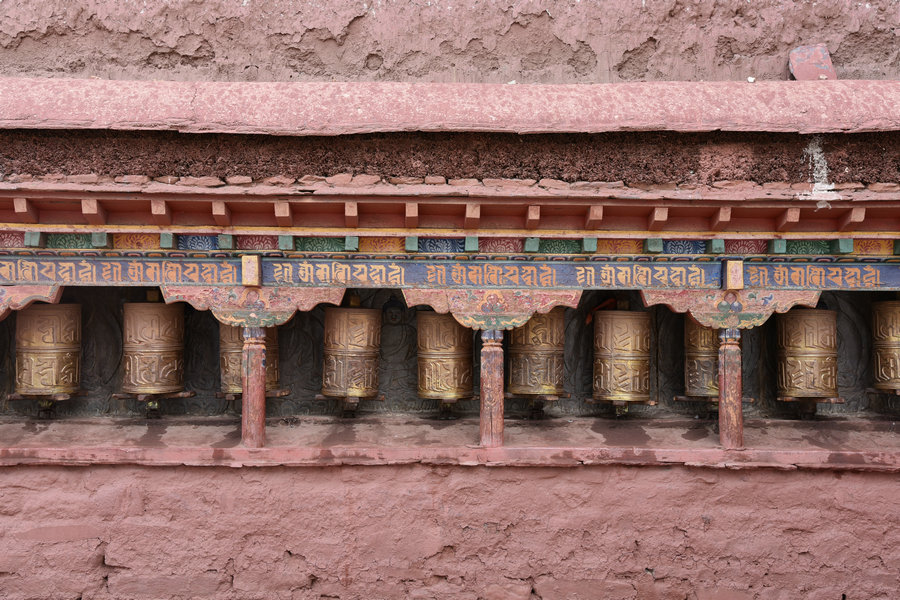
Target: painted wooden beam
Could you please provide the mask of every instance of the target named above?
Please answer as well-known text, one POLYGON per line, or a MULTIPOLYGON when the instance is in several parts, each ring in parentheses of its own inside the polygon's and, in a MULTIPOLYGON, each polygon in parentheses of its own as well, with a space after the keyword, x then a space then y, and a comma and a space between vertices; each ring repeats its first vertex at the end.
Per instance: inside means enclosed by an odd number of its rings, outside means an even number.
POLYGON ((344 210, 345 226, 349 228, 357 228, 359 223, 358 208, 358 203, 354 201, 355 202, 344 202, 344 210))
POLYGON ((720 231, 725 228, 730 224, 732 217, 732 207, 720 207, 712 217, 711 219, 710 226, 710 231, 720 231))
POLYGON ((215 222, 218 226, 227 227, 231 225, 231 210, 224 201, 213 201, 211 208, 213 217, 215 222))
POLYGON ((159 199, 151 199, 150 203, 151 207, 151 216, 155 225, 160 226, 168 226, 172 224, 173 220, 171 209, 166 201, 159 199))
POLYGON ((593 205, 589 207, 585 221, 585 229, 596 229, 600 227, 603 219, 603 205, 593 205))
POLYGON ((466 206, 465 213, 464 228, 469 229, 474 229, 479 228, 481 212, 481 206, 478 204, 467 204, 466 206))
POLYGON ((405 227, 410 228, 414 228, 418 227, 419 218, 418 203, 409 203, 405 205, 405 227))
POLYGON ((844 215, 838 220, 837 231, 851 231, 856 229, 858 225, 865 220, 866 212, 865 207, 853 207, 844 215))
POLYGON ((652 209, 648 218, 647 227, 648 231, 658 231, 663 228, 668 219, 668 207, 656 207, 652 209))
POLYGON ((14 198, 13 204, 14 212, 19 220, 24 223, 37 223, 39 219, 38 211, 31 201, 25 198, 14 198))
POLYGON ((293 221, 291 207, 289 203, 284 201, 274 202, 274 211, 276 224, 280 227, 290 227, 293 225, 293 221))
POLYGON ((776 218, 775 227, 775 231, 789 231, 800 219, 800 208, 789 208, 784 211, 776 218))
POLYGON ((91 198, 81 200, 81 210, 87 222, 92 225, 105 225, 107 221, 107 212, 99 202, 97 199, 91 198))

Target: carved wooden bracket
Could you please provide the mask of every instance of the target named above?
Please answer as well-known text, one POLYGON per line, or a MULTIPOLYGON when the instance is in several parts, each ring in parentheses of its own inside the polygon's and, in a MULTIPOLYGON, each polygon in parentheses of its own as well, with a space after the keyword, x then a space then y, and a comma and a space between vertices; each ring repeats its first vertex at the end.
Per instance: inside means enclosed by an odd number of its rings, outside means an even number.
POLYGON ((643 290, 641 294, 645 305, 664 304, 676 312, 688 312, 702 325, 719 329, 732 328, 746 329, 761 325, 775 312, 782 313, 797 305, 815 307, 821 292, 817 290, 790 290, 744 289, 742 290, 643 290))
POLYGON ((58 285, 16 285, 14 286, 0 286, 0 321, 7 316, 11 310, 19 310, 26 307, 33 302, 38 301, 42 301, 55 304, 58 303, 62 293, 62 287, 58 285))
POLYGON ((210 310, 219 322, 230 325, 249 327, 269 327, 282 324, 289 320, 297 310, 304 311, 310 310, 320 303, 329 303, 339 305, 345 292, 344 288, 310 288, 222 286, 189 286, 161 285, 161 291, 167 303, 185 301, 198 310, 210 310))
POLYGON ((441 289, 404 289, 403 292, 408 306, 429 305, 437 312, 442 313, 450 312, 462 325, 478 330, 507 330, 523 325, 536 313, 545 313, 557 306, 577 307, 582 290, 463 290, 441 289))

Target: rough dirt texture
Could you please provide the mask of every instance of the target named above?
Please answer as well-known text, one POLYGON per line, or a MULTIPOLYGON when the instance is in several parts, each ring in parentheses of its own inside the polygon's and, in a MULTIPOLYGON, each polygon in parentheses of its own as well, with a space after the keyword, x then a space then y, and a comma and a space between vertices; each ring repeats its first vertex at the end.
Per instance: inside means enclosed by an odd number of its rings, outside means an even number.
POLYGON ((288 137, 180 134, 160 132, 34 131, 0 131, 0 178, 15 174, 77 174, 217 177, 248 176, 255 179, 283 175, 297 178, 307 175, 329 176, 341 173, 365 173, 388 177, 424 177, 432 174, 450 179, 479 178, 557 179, 567 181, 622 181, 626 184, 708 184, 724 180, 802 183, 812 181, 813 166, 808 149, 814 139, 820 140, 829 182, 900 182, 900 133, 809 136, 786 134, 718 133, 706 134, 644 133, 618 133, 587 135, 430 134, 376 134, 355 136, 294 138, 288 137))
POLYGON ((0 25, 0 75, 98 77, 104 79, 163 79, 253 81, 437 81, 547 83, 596 83, 642 80, 691 80, 788 79, 788 51, 799 45, 824 43, 830 51, 839 79, 900 79, 900 13, 893 2, 849 3, 839 0, 793 2, 729 0, 555 3, 545 10, 546 4, 527 0, 492 2, 359 0, 339 3, 245 0, 134 2, 107 0, 48 0, 37 3, 24 0, 5 0, 0 25))
POLYGON ((0 469, 0 593, 5 599, 202 598, 228 599, 419 598, 513 600, 587 599, 792 600, 796 598, 893 599, 900 584, 900 520, 895 505, 900 486, 895 475, 759 471, 747 472, 617 467, 562 469, 536 468, 434 467, 404 466, 285 469, 62 467, 0 469))

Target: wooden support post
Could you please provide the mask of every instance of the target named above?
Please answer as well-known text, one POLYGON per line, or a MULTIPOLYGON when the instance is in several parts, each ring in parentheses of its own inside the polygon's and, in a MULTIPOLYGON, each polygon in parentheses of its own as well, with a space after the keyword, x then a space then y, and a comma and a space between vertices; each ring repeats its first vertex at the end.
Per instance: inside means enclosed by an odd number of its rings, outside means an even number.
POLYGON ((480 421, 480 444, 485 447, 498 447, 503 445, 503 428, 504 394, 503 385, 504 375, 502 342, 504 333, 500 330, 483 330, 482 335, 483 346, 481 352, 480 383, 480 400, 481 404, 480 421))
POLYGON ((721 329, 720 334, 718 365, 719 405, 719 428, 720 444, 726 449, 739 449, 743 447, 742 379, 742 370, 741 351, 739 343, 740 337, 740 329, 721 329))
POLYGON ((265 443, 265 392, 266 366, 265 329, 260 327, 243 327, 242 370, 242 440, 245 447, 258 448, 263 447, 265 443))

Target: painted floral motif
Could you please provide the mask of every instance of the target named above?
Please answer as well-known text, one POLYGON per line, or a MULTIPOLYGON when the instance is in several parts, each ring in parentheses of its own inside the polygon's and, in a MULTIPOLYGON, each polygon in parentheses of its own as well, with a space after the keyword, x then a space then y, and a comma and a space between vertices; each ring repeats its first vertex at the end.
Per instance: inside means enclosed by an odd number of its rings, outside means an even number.
POLYGON ((524 250, 524 238, 479 238, 479 251, 486 253, 522 253, 524 250))
POLYGON ((0 247, 5 248, 20 248, 24 247, 24 232, 4 232, 0 234, 0 247))
POLYGON ((299 237, 295 239, 295 249, 299 251, 314 252, 343 252, 345 249, 345 239, 342 237, 299 237))
POLYGON ((706 252, 707 245, 706 241, 700 240, 663 240, 663 253, 668 254, 702 254, 706 252))
POLYGON ((118 249, 160 249, 160 238, 159 234, 140 233, 125 233, 121 234, 112 234, 113 248, 118 249))
POLYGON ((418 252, 439 253, 462 253, 465 249, 465 242, 464 238, 419 238, 418 243, 418 252))
POLYGON ((217 236, 185 235, 177 235, 177 248, 180 250, 218 250, 218 240, 217 236))
POLYGON ((256 235, 237 235, 235 241, 237 250, 273 250, 278 248, 278 236, 256 235))
POLYGON ((538 253, 555 254, 577 254, 582 252, 582 244, 581 240, 565 239, 541 239, 539 242, 538 253))
POLYGON ((830 252, 829 243, 825 240, 788 240, 786 243, 786 254, 810 255, 829 254, 830 252))
POLYGON ((767 240, 761 239, 748 239, 742 240, 728 239, 724 241, 724 250, 726 254, 767 254, 768 244, 767 240))
POLYGON ((405 252, 405 238, 401 237, 361 237, 359 240, 359 252, 385 253, 390 253, 405 252))
POLYGON ((92 248, 91 238, 91 234, 48 234, 46 237, 46 248, 69 249, 81 249, 92 248))
POLYGON ((639 254, 643 252, 643 241, 639 239, 598 239, 597 253, 602 254, 639 254))
POLYGON ((893 255, 894 245, 893 240, 858 239, 854 241, 854 254, 865 255, 893 255))

